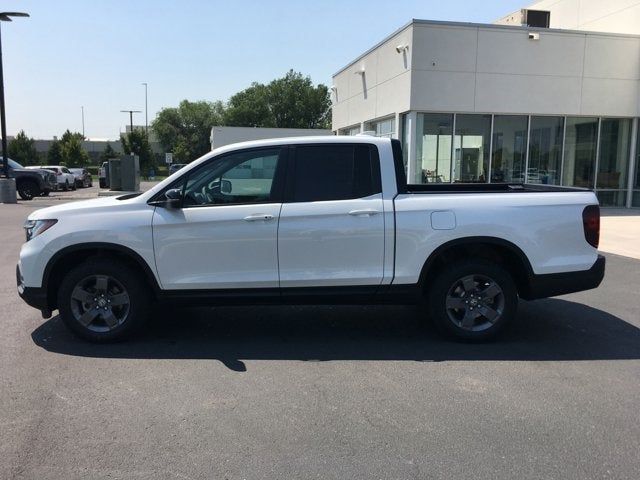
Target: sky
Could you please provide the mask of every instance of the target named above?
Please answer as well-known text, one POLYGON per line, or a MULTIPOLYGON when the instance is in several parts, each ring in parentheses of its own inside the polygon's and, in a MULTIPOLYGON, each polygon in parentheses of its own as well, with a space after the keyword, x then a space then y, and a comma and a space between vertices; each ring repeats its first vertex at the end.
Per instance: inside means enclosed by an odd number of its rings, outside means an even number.
POLYGON ((525 0, 369 0, 365 1, 333 0, 314 1, 170 0, 0 0, 0 11, 24 11, 32 18, 18 18, 1 24, 8 136, 23 130, 34 139, 58 137, 67 129, 82 131, 82 106, 85 118, 85 135, 90 138, 117 138, 129 122, 129 116, 119 110, 143 110, 134 116, 134 124, 144 124, 145 96, 143 82, 148 82, 148 115, 149 124, 161 108, 177 106, 181 100, 226 100, 255 81, 265 83, 282 76, 290 69, 309 75, 314 83, 331 84, 332 74, 413 18, 488 23, 529 3, 525 0))

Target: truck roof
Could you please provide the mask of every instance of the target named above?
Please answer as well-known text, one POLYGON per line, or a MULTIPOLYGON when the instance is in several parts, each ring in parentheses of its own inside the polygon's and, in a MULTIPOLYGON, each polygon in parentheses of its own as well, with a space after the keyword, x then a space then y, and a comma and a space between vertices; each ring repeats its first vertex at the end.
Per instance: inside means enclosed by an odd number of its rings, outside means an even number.
POLYGON ((367 135, 343 136, 328 135, 324 136, 289 137, 257 140, 242 142, 226 145, 212 150, 211 153, 215 154, 230 150, 235 150, 241 148, 251 148, 265 146, 272 146, 296 144, 310 144, 333 143, 357 143, 381 145, 390 142, 390 138, 384 138, 367 135))

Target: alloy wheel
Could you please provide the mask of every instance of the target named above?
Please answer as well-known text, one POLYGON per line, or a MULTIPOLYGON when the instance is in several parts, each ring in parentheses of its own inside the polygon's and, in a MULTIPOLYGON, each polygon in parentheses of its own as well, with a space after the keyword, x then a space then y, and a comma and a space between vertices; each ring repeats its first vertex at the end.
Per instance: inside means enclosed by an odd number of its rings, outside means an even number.
POLYGON ((484 275, 475 274, 465 276, 455 281, 449 290, 446 297, 446 312, 451 322, 458 327, 468 331, 482 331, 490 328, 499 321, 503 314, 505 306, 505 295, 499 284, 489 277, 484 275))
POLYGON ((129 294, 121 283, 113 277, 106 275, 92 275, 78 282, 71 293, 71 311, 76 321, 89 330, 96 332, 108 332, 123 324, 126 320, 130 310, 130 301, 129 294))

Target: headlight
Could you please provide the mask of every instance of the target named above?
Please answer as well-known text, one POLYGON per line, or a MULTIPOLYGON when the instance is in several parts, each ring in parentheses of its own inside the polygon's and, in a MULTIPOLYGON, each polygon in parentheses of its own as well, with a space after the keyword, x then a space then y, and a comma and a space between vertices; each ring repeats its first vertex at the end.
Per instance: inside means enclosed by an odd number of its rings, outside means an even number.
POLYGON ((27 220, 24 225, 26 236, 26 241, 28 241, 44 232, 57 223, 57 219, 47 219, 45 220, 27 220))

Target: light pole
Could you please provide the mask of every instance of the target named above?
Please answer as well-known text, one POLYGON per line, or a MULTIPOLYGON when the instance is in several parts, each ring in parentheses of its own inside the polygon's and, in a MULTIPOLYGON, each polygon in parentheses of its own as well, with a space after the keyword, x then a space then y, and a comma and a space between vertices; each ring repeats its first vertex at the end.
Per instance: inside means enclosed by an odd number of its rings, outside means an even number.
POLYGON ((141 111, 133 110, 121 110, 122 113, 129 113, 130 117, 130 132, 133 132, 133 113, 141 113, 141 111))
POLYGON ((147 93, 148 85, 145 81, 141 84, 144 85, 145 89, 145 132, 148 137, 148 97, 147 93))
POLYGON ((86 137, 85 136, 85 129, 84 112, 84 106, 81 106, 82 122, 82 129, 83 141, 86 137))
MULTIPOLYGON (((2 172, 4 177, 8 178, 8 156, 7 149, 6 126, 5 103, 2 57, 1 34, 0 35, 0 115, 2 142, 3 159, 2 172)), ((12 21, 10 17, 29 17, 29 14, 21 12, 0 12, 0 22, 4 21, 8 22, 12 21)))

